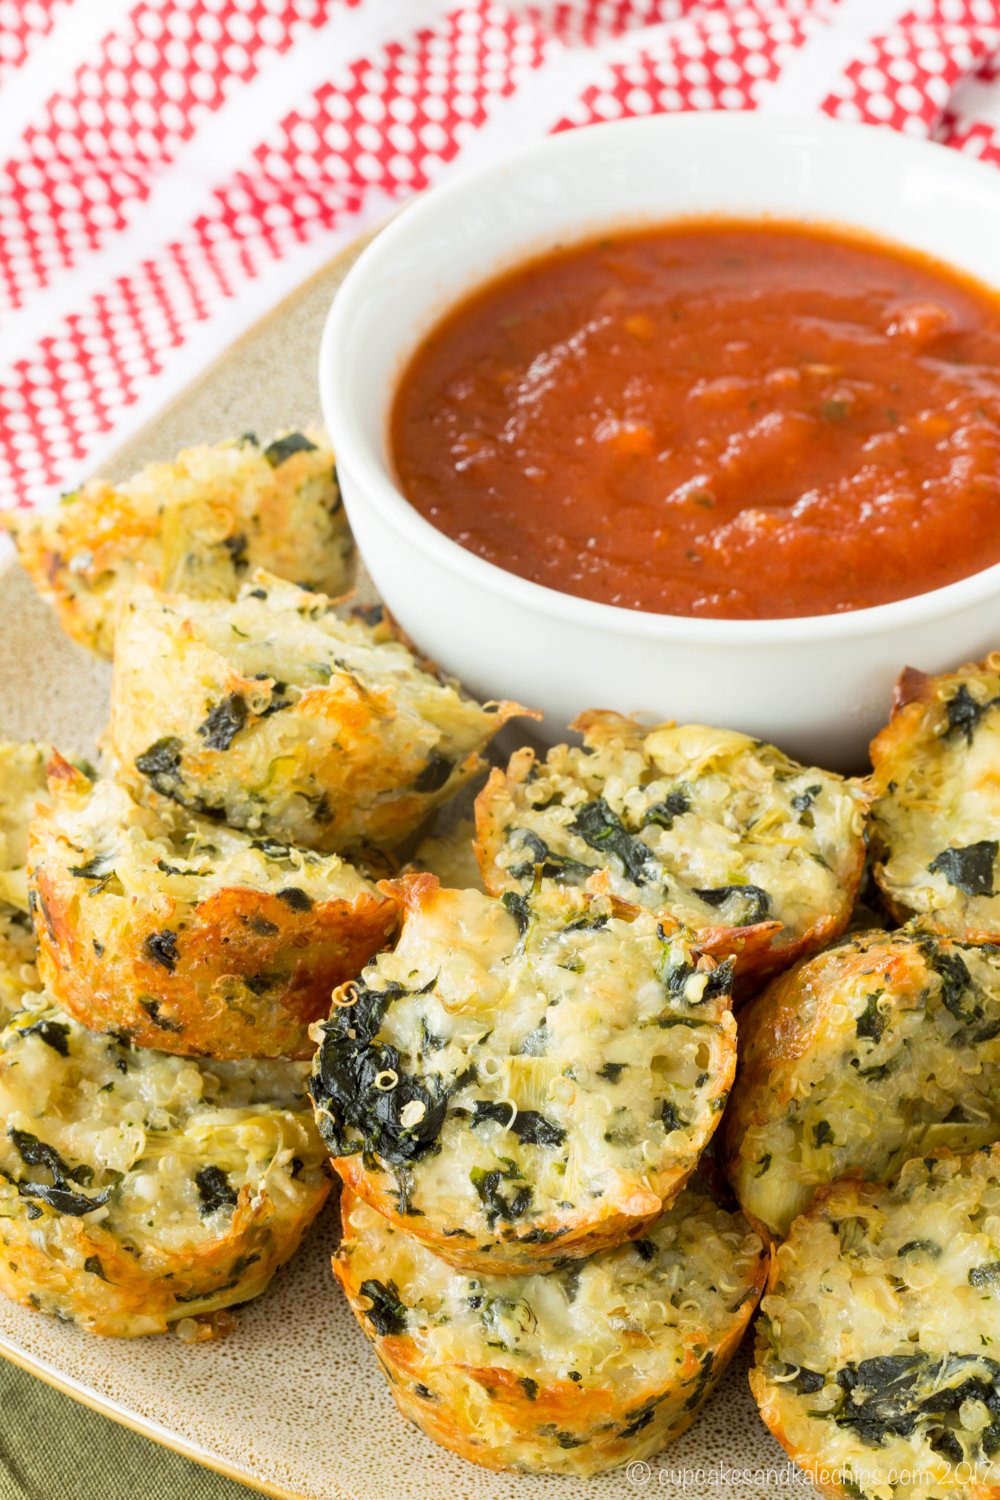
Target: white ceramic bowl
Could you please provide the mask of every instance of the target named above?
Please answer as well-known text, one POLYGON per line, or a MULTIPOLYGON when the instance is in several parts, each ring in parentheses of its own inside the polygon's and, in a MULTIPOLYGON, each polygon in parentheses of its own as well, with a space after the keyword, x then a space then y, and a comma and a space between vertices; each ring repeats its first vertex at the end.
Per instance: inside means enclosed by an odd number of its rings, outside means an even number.
POLYGON ((419 645, 481 696, 514 698, 545 711, 544 737, 555 740, 579 711, 590 706, 735 727, 774 741, 800 758, 843 769, 863 765, 868 740, 888 715, 893 682, 905 664, 936 672, 1000 647, 1000 566, 907 600, 845 614, 755 621, 715 620, 635 612, 562 594, 508 573, 463 549, 418 515, 399 490, 389 452, 388 419, 398 378, 420 339, 452 303, 497 272, 561 240, 586 237, 599 229, 710 213, 824 221, 858 227, 933 254, 996 286, 1000 281, 1000 179, 995 168, 883 129, 750 114, 664 115, 559 134, 501 163, 443 184, 406 208, 361 255, 334 300, 321 347, 320 389, 349 517, 372 578, 398 619, 419 645))

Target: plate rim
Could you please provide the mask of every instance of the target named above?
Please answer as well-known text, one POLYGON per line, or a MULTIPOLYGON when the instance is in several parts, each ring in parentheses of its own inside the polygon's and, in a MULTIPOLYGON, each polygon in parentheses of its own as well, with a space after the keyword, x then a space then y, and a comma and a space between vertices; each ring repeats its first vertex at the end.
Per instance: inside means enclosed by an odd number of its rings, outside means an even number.
POLYGON ((4 1360, 81 1405, 143 1437, 230 1480, 277 1500, 307 1500, 301 1493, 249 1475, 223 1459, 156 1422, 127 1409, 112 1398, 88 1388, 30 1351, 10 1342, 5 1335, 0 1334, 0 1355, 4 1360))

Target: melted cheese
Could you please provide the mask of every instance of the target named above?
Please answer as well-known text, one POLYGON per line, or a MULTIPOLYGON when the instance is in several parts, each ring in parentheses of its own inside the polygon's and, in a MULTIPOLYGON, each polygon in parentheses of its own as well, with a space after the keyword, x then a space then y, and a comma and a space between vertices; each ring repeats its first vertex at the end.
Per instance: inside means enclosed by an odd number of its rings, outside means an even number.
POLYGON ((895 913, 902 918, 917 913, 940 931, 979 941, 1000 936, 1000 860, 996 859, 1000 825, 1000 660, 998 653, 981 665, 921 681, 918 698, 904 706, 872 744, 874 801, 871 814, 875 875, 895 913))
POLYGON ((750 1380, 765 1421, 803 1468, 836 1471, 862 1488, 869 1500, 931 1500, 967 1496, 992 1483, 1000 1440, 1000 1304, 1000 1147, 967 1157, 910 1160, 893 1189, 847 1182, 836 1185, 807 1215, 797 1220, 774 1265, 759 1327, 756 1368, 750 1380))
POLYGON ((682 935, 662 936, 652 915, 636 910, 631 921, 613 915, 607 897, 562 893, 533 897, 518 919, 506 905, 472 890, 442 891, 430 875, 409 882, 404 927, 394 952, 381 954, 340 997, 324 1030, 311 1088, 332 1153, 350 1160, 354 1185, 395 1206, 409 1232, 426 1239, 457 1263, 511 1265, 589 1251, 605 1223, 618 1242, 635 1222, 651 1218, 680 1191, 717 1124, 734 1068, 735 1027, 730 1012, 729 967, 697 962, 682 935), (441 1126, 427 1138, 420 1135, 437 1108, 441 1126), (341 1086, 348 1071, 356 1094, 348 1104, 341 1086), (395 1119, 389 1136, 384 1131, 386 1112, 395 1119), (399 1086, 399 1110, 389 1096, 399 1086))
POLYGON ((585 747, 555 746, 540 764, 529 749, 516 753, 505 776, 497 771, 477 802, 477 821, 485 879, 489 889, 528 889, 539 866, 545 878, 562 885, 580 885, 594 868, 607 868, 616 895, 652 910, 668 912, 695 932, 772 922, 770 968, 835 935, 845 927, 862 870, 864 797, 859 787, 828 772, 796 765, 773 747, 734 732, 697 725, 662 725, 652 731, 618 715, 591 713, 580 718, 585 747))
POLYGON ((944 1145, 957 1151, 992 1142, 1000 1131, 1000 950, 964 944, 916 932, 867 934, 843 943, 795 969, 754 1002, 741 1029, 741 1069, 724 1125, 732 1180, 744 1210, 777 1237, 787 1234, 792 1219, 806 1208, 817 1186, 847 1175, 880 1181, 892 1178, 907 1159, 944 1145))
POLYGON ((344 1236, 333 1264, 365 1332, 375 1341, 403 1408, 427 1433, 481 1463, 538 1471, 589 1474, 656 1451, 687 1424, 725 1367, 757 1302, 767 1256, 741 1216, 718 1208, 701 1186, 690 1186, 641 1240, 549 1273, 518 1277, 470 1276, 447 1264, 358 1200, 345 1194, 344 1236), (436 1417, 448 1413, 440 1431, 436 1417))
POLYGON ((302 1066, 283 1062, 226 1063, 177 1058, 91 1033, 54 1008, 43 993, 30 998, 0 1040, 0 1252, 0 1285, 9 1293, 104 1333, 159 1332, 167 1323, 238 1302, 262 1290, 276 1266, 289 1257, 326 1195, 323 1153, 304 1095, 302 1066), (38 1156, 38 1144, 62 1160, 62 1177, 38 1156), (127 1308, 106 1305, 120 1287, 132 1300, 127 1308), (62 1209, 53 1189, 67 1192, 76 1209, 62 1209), (101 1269, 84 1263, 95 1256, 101 1269))
POLYGON ((279 576, 339 595, 350 578, 351 543, 330 447, 321 433, 282 435, 264 450, 251 438, 184 450, 173 463, 152 464, 118 486, 95 478, 51 509, 8 514, 6 523, 14 533, 20 557, 40 593, 56 608, 64 629, 81 644, 110 657, 118 603, 139 576, 165 590, 205 597, 232 597, 253 568, 264 567, 279 576))
POLYGON ((484 708, 420 665, 409 647, 383 626, 337 618, 330 600, 259 573, 233 603, 159 596, 143 590, 133 595, 120 621, 113 687, 111 738, 119 760, 145 777, 155 789, 191 808, 257 833, 327 851, 367 841, 392 844, 413 831, 430 810, 453 795, 480 768, 479 752, 517 708, 502 704, 484 708))

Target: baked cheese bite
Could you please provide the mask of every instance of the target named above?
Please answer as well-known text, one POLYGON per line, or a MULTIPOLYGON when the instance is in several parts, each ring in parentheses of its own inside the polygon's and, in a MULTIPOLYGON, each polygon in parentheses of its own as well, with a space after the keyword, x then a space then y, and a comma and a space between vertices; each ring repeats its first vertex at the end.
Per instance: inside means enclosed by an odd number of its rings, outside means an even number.
POLYGON ((92 780, 54 756, 49 804, 32 823, 29 834, 30 883, 43 982, 55 999, 78 1020, 94 1029, 122 1031, 139 1045, 182 1054, 232 1058, 312 1056, 309 1024, 328 1013, 332 990, 356 974, 394 932, 397 906, 341 859, 251 836, 193 818, 165 798, 141 805, 126 785, 109 779, 92 780))
POLYGON ((824 1190, 808 1213, 797 1219, 773 1261, 758 1323, 756 1364, 749 1379, 763 1419, 783 1447, 827 1495, 874 1500, 982 1500, 997 1494, 996 1464, 1000 1449, 1000 1258, 1000 1146, 964 1158, 927 1156, 908 1161, 893 1188, 845 1180, 824 1190))
POLYGON ((47 765, 51 751, 49 747, 35 742, 9 742, 0 742, 0 911, 10 908, 27 913, 28 902, 26 867, 27 829, 39 803, 48 796, 47 765))
POLYGON ((330 447, 322 433, 288 431, 262 447, 251 433, 225 443, 193 447, 180 453, 174 462, 151 464, 120 485, 97 477, 50 509, 8 512, 1 520, 13 534, 21 561, 42 597, 53 606, 65 631, 78 643, 108 658, 112 655, 115 619, 120 598, 139 577, 166 591, 209 597, 234 597, 241 582, 260 566, 279 576, 337 595, 349 586, 352 546, 330 447))
POLYGON ((722 1128, 728 1171, 739 1200, 750 1220, 772 1236, 785 1236, 794 1218, 806 1209, 817 1187, 847 1175, 882 1181, 893 1178, 907 1159, 944 1145, 960 1152, 1000 1137, 1000 948, 966 944, 930 933, 907 931, 857 934, 779 977, 749 1008, 740 1025, 740 1068, 722 1128))
POLYGON ((330 1019, 317 1029, 319 1047, 310 1086, 320 1127, 343 1181, 381 1213, 459 1267, 480 1271, 526 1272, 608 1248, 643 1232, 680 1193, 717 1124, 731 1084, 735 1061, 735 1024, 730 1011, 732 965, 698 955, 681 933, 665 933, 655 917, 639 908, 620 916, 607 895, 563 892, 495 899, 473 890, 445 890, 427 873, 390 883, 405 904, 400 940, 336 995, 330 1019))
POLYGON ((119 762, 159 792, 202 815, 279 840, 328 851, 399 842, 481 769, 480 752, 506 720, 522 710, 511 704, 480 705, 425 667, 389 624, 339 619, 330 599, 260 573, 233 601, 187 599, 138 590, 125 605, 117 632, 110 737, 119 762))
POLYGON ((505 771, 495 770, 476 803, 480 863, 488 890, 528 890, 538 877, 561 886, 581 886, 596 869, 608 869, 615 896, 670 916, 694 933, 700 946, 719 953, 737 953, 740 978, 771 973, 836 937, 847 925, 864 865, 864 794, 858 785, 828 772, 798 765, 773 747, 735 732, 698 725, 662 724, 652 729, 614 713, 588 711, 571 726, 583 734, 583 748, 556 745, 541 762, 528 747, 515 753, 505 771))
POLYGON ((46 996, 37 994, 0 1035, 0 1291, 13 1299, 98 1334, 128 1336, 158 1333, 177 1323, 180 1335, 195 1341, 226 1329, 219 1312, 262 1293, 277 1268, 291 1257, 330 1190, 323 1151, 304 1092, 303 1065, 283 1062, 203 1062, 135 1048, 116 1036, 94 1034, 54 1007, 46 996))
POLYGON ((767 1252, 741 1215, 720 1209, 701 1186, 689 1186, 642 1238, 552 1271, 517 1277, 469 1274, 452 1267, 345 1189, 341 1205, 344 1234, 332 1265, 359 1322, 374 1346, 400 1410, 436 1442, 489 1468, 588 1476, 654 1454, 690 1426, 736 1350, 759 1297, 767 1269, 767 1252))
POLYGON ((892 719, 871 744, 873 801, 870 818, 874 873, 890 909, 900 922, 915 914, 935 930, 974 941, 1000 941, 1000 723, 1000 653, 992 653, 985 661, 934 677, 907 668, 897 685, 892 719))

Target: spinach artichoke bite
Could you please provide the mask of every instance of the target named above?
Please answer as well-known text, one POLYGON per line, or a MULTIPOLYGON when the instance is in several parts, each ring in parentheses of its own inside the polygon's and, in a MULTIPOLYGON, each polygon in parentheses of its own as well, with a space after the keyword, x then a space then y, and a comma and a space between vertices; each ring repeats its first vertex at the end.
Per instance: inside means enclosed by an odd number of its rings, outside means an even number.
POLYGON ((854 935, 775 980, 740 1020, 740 1067, 722 1128, 727 1170, 742 1208, 754 1225, 773 1237, 785 1237, 796 1215, 806 1210, 817 1188, 844 1176, 884 1182, 896 1175, 906 1160, 943 1146, 962 1152, 1000 1137, 1000 947, 967 944, 927 932, 903 930, 854 935))
POLYGON ((1 520, 13 534, 20 559, 40 594, 55 610, 63 628, 77 643, 105 657, 112 655, 116 614, 122 597, 139 578, 167 591, 204 597, 234 597, 242 581, 259 566, 297 583, 335 594, 343 593, 350 581, 352 546, 330 446, 322 433, 287 431, 262 446, 251 433, 232 441, 184 449, 173 462, 151 464, 119 485, 96 477, 51 508, 8 512, 1 520))
POLYGON ((934 677, 908 668, 897 683, 892 719, 871 744, 872 784, 871 833, 874 873, 889 908, 899 922, 917 914, 925 926, 971 941, 1000 941, 1000 701, 1000 653, 992 653, 985 661, 934 677))
POLYGON ((598 869, 609 870, 613 895, 683 923, 704 950, 736 955, 739 979, 760 978, 823 946, 846 928, 864 867, 864 793, 859 785, 826 771, 800 766, 769 745, 737 732, 698 725, 663 724, 651 729, 618 714, 588 710, 571 727, 583 734, 583 747, 556 745, 541 762, 529 747, 514 753, 505 772, 496 769, 476 802, 479 859, 488 891, 526 891, 536 879, 563 887, 581 886, 598 869))
POLYGON ((509 1274, 533 1271, 609 1248, 642 1233, 679 1194, 718 1124, 735 1068, 735 1023, 731 1014, 732 962, 717 963, 643 909, 623 909, 601 892, 509 893, 502 901, 473 890, 447 890, 427 873, 390 883, 405 905, 399 941, 335 996, 330 1019, 315 1030, 319 1045, 310 1086, 321 1131, 344 1183, 389 1219, 461 1269, 509 1274))
POLYGON ((51 763, 50 802, 30 826, 30 882, 43 982, 56 1000, 79 1021, 97 1030, 116 1030, 140 1045, 173 1053, 229 1058, 310 1056, 309 1024, 328 1013, 332 990, 356 974, 394 932, 397 906, 342 859, 253 837, 188 815, 182 808, 153 794, 142 804, 126 784, 108 778, 92 781, 56 755, 51 763))
POLYGON ((116 640, 110 740, 121 767, 189 810, 269 838, 330 852, 398 843, 472 778, 482 765, 480 752, 509 718, 524 711, 510 703, 480 705, 422 663, 386 618, 371 626, 361 618, 339 619, 333 600, 260 573, 231 601, 189 599, 137 589, 123 607, 116 640))
POLYGON ((996 1465, 1000 1444, 1000 1147, 993 1145, 964 1158, 944 1153, 909 1160, 894 1187, 844 1180, 823 1190, 774 1255, 758 1323, 756 1361, 749 1380, 764 1422, 793 1459, 827 1495, 852 1500, 985 1500, 996 1493, 996 1465))
POLYGON ((767 1270, 767 1252, 741 1215, 719 1208, 701 1185, 689 1185, 642 1238, 545 1272, 520 1276, 476 1275, 454 1268, 345 1188, 341 1203, 344 1236, 333 1260, 334 1272, 375 1350, 399 1409, 432 1439, 468 1459, 491 1468, 587 1476, 655 1454, 690 1425, 727 1366, 757 1303, 767 1270))
POLYGON ((128 1337, 162 1332, 175 1323, 183 1336, 194 1341, 226 1330, 224 1310, 263 1293, 277 1268, 291 1257, 329 1193, 324 1151, 305 1095, 303 1065, 281 1061, 205 1062, 132 1047, 124 1038, 89 1031, 38 994, 0 1035, 0 1288, 8 1297, 98 1334, 128 1337))

